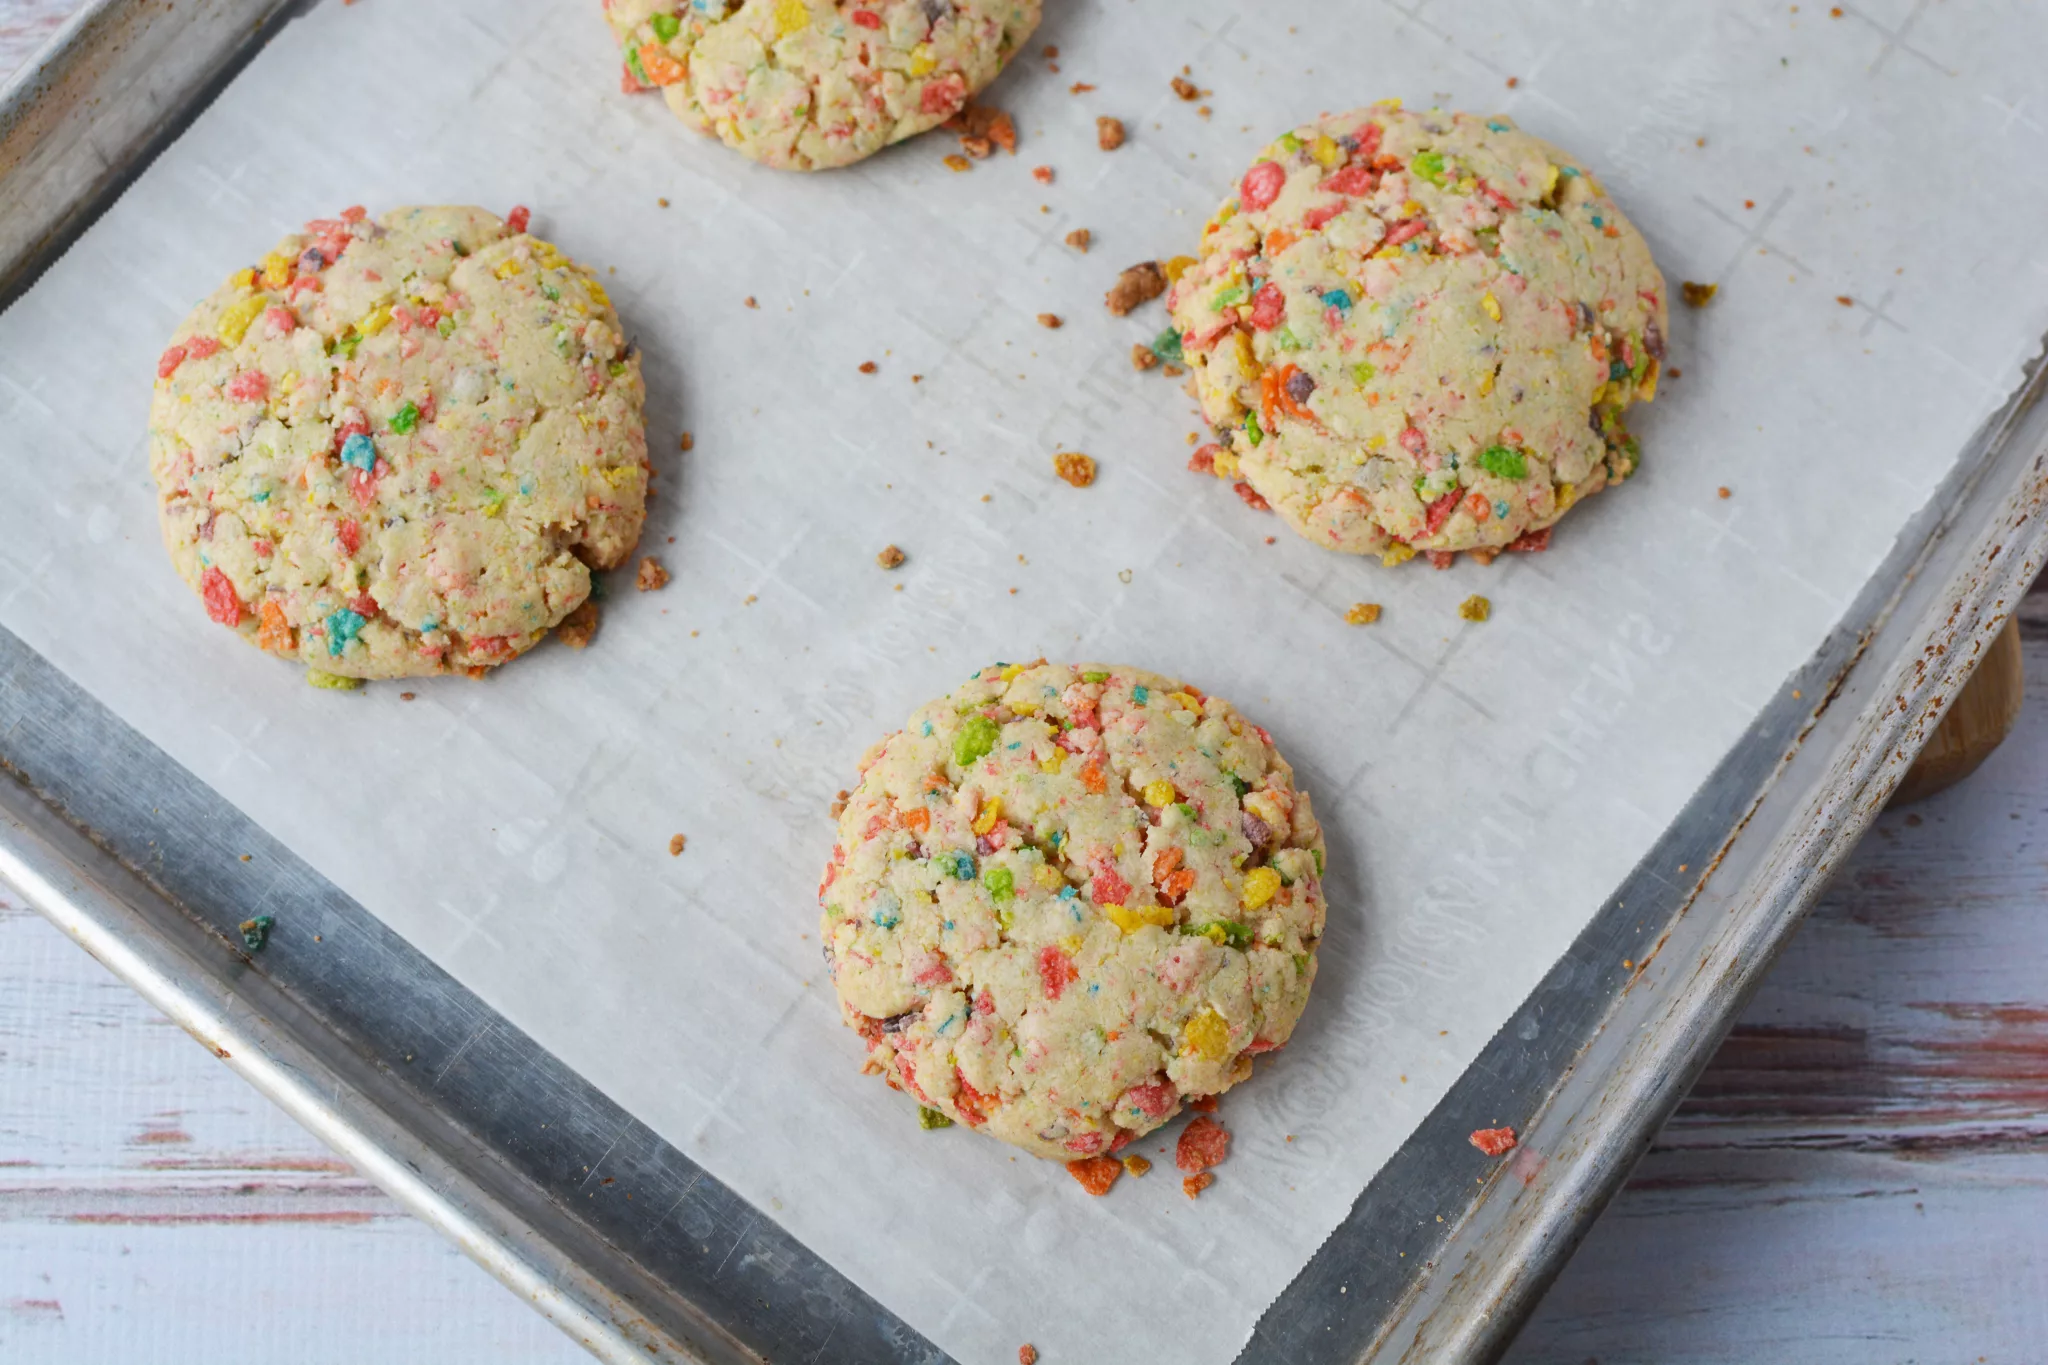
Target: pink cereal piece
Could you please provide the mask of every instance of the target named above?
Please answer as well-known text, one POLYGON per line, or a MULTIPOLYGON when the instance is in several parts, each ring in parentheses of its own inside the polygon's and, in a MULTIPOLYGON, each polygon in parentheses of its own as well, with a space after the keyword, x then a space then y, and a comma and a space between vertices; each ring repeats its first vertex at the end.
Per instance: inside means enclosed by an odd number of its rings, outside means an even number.
POLYGON ((1382 248, 1398 246, 1424 233, 1427 229, 1426 223, 1420 219, 1406 219, 1395 223, 1389 229, 1381 244, 1382 248))
POLYGON ((344 209, 340 216, 343 221, 349 223, 359 222, 366 218, 367 212, 363 206, 355 205, 344 209))
POLYGON ((1474 1130, 1468 1139, 1473 1146, 1489 1157, 1499 1157, 1514 1149, 1517 1145, 1517 1137, 1514 1128, 1505 1126, 1499 1128, 1474 1130))
POLYGON ((158 379, 169 379, 179 366, 187 358, 187 349, 183 346, 174 345, 166 349, 160 357, 157 368, 158 379))
POLYGON ((223 349, 223 344, 216 338, 202 335, 191 338, 183 345, 187 358, 196 360, 208 358, 223 349))
POLYGON ((1133 1086, 1124 1093, 1123 1101, 1133 1106, 1150 1118, 1162 1118, 1171 1111, 1178 1096, 1178 1091, 1169 1080, 1162 1078, 1149 1083, 1133 1086))
POLYGON ((291 310, 283 306, 273 305, 264 312, 264 322, 267 330, 271 336, 287 335, 297 327, 297 318, 291 310))
POLYGON ((1078 979, 1078 972, 1070 957, 1056 945, 1048 944, 1041 948, 1038 961, 1039 972, 1045 993, 1051 1000, 1058 1001, 1066 987, 1078 979))
POLYGON ((1248 211, 1258 211, 1270 206, 1277 198, 1285 183, 1286 173, 1279 164, 1269 161, 1260 161, 1248 170, 1241 183, 1240 194, 1242 207, 1248 211))
POLYGON ((527 232, 531 218, 531 210, 525 206, 521 205, 513 208, 507 216, 506 223, 512 233, 521 234, 527 232))
POLYGON ((854 24, 860 27, 871 30, 879 30, 883 26, 880 17, 872 11, 865 9, 858 9, 853 12, 851 17, 854 24))
POLYGON ((950 116, 964 104, 966 99, 966 90, 964 78, 957 74, 950 74, 925 86, 920 99, 920 111, 926 114, 950 116))
POLYGON ((239 402, 261 402, 269 395, 269 381, 267 375, 258 370, 248 370, 236 374, 225 384, 225 391, 228 397, 239 402))

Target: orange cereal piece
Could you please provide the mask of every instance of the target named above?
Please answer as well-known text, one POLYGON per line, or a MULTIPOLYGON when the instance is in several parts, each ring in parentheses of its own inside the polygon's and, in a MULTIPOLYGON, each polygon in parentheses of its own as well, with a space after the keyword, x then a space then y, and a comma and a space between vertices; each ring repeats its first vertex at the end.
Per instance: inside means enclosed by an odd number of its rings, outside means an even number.
POLYGON ((1123 1173, 1124 1168, 1116 1158, 1105 1156, 1097 1156, 1066 1162, 1067 1172, 1074 1177, 1091 1196, 1098 1197, 1105 1195, 1123 1173))

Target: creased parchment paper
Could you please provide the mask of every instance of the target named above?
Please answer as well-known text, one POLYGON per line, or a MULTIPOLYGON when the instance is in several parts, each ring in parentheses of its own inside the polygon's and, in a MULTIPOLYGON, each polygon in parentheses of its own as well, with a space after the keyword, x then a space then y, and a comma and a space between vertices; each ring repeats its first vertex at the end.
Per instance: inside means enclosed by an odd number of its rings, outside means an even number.
POLYGON ((680 127, 654 97, 626 98, 596 0, 332 0, 287 30, 0 324, 0 620, 539 1040, 964 1362, 1006 1362, 1028 1340, 1051 1362, 1225 1361, 1342 1214, 1845 608, 2048 331, 2042 9, 1979 0, 1818 5, 1238 4, 1192 0, 1060 4, 991 98, 1018 116, 1021 152, 951 174, 943 134, 829 175, 769 173, 680 127), (1236 700, 1290 754, 1330 831, 1332 915, 1315 996, 1293 1044, 1222 1106, 1236 1147, 1198 1204, 1166 1168, 1090 1201, 1065 1174, 962 1131, 920 1132, 911 1102, 859 1073, 859 1041, 839 1025, 818 951, 814 889, 833 834, 825 809, 867 745, 983 663, 1045 656, 1141 663, 1236 700), (592 649, 549 647, 493 676, 328 694, 209 623, 160 550, 144 448, 153 361, 185 308, 299 222, 356 203, 531 204, 537 229, 601 268, 646 359, 660 495, 645 541, 676 581, 644 596, 617 575, 592 649), (1507 114, 1585 159, 1647 234, 1669 278, 1720 282, 1710 309, 1673 308, 1670 380, 1634 421, 1647 456, 1639 479, 1574 511, 1546 555, 1394 571, 1317 550, 1183 466, 1195 414, 1174 382, 1130 370, 1128 348, 1165 326, 1159 306, 1113 320, 1099 298, 1122 265, 1191 250, 1202 220, 1263 141, 1303 117, 1385 96, 1507 114), (1102 477, 1083 491, 1053 478, 1060 446, 1095 454, 1102 477), (1124 117, 1131 140, 1113 155, 1096 148, 1096 115, 1124 117), (1167 88, 1187 64, 1213 118, 1167 88), (1492 621, 1461 623, 1459 600, 1491 596, 1492 621), (1340 619, 1359 600, 1386 606, 1370 629, 1340 619), (872 561, 892 541, 910 556, 894 574, 872 561))

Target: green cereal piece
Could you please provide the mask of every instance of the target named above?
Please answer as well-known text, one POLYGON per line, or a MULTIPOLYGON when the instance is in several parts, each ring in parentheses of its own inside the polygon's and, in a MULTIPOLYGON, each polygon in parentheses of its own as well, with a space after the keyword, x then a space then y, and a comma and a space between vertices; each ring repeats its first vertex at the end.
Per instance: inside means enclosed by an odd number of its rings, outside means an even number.
POLYGON ((967 719, 955 736, 952 749, 952 757, 957 766, 964 768, 992 751, 1000 735, 999 728, 994 721, 985 716, 977 715, 967 719))
POLYGON ((1151 351, 1164 363, 1178 365, 1183 363, 1184 357, 1181 333, 1175 328, 1168 328, 1157 336, 1150 346, 1151 351))
POLYGON ((1256 413, 1248 413, 1245 422, 1245 431, 1250 442, 1255 447, 1261 444, 1264 438, 1263 430, 1256 413))
POLYGON ((658 40, 666 45, 677 37, 681 27, 681 21, 673 14, 655 14, 649 21, 651 29, 658 40))
POLYGON ((920 1128, 929 1131, 939 1130, 952 1127, 954 1121, 937 1109, 926 1106, 919 1106, 918 1119, 920 1128))
POLYGON ((1324 875, 1324 854, 1322 849, 1318 848, 1312 851, 1318 877, 1324 875))
POLYGON ((984 872, 982 882, 992 899, 999 903, 1008 901, 1014 897, 1014 874, 1008 867, 993 867, 984 872))
POLYGON ((261 951, 267 944, 268 937, 275 923, 274 916, 260 915, 251 919, 243 921, 238 926, 245 948, 251 952, 261 951))
POLYGON ((1353 367, 1354 381, 1361 386, 1371 381, 1377 374, 1377 368, 1370 362, 1360 362, 1353 367))
POLYGON ((1110 675, 1105 671, 1086 671, 1081 675, 1084 682, 1091 684, 1098 684, 1106 682, 1110 675))
POLYGON ((1283 152, 1290 154, 1299 150, 1302 145, 1301 141, 1293 132, 1281 135, 1276 144, 1283 152))
POLYGON ((1527 475, 1527 463, 1523 453, 1504 446, 1496 445, 1483 450, 1479 458, 1479 463, 1484 470, 1499 477, 1512 480, 1521 480, 1527 475))
POLYGON ((409 434, 416 428, 420 415, 417 405, 409 401, 389 419, 389 430, 399 434, 409 434))
POLYGON ((1445 159, 1441 153, 1433 150, 1422 152, 1414 157, 1410 169, 1434 186, 1442 187, 1445 181, 1445 159))
POLYGON ((329 674, 309 667, 306 671, 306 680, 310 686, 321 690, 350 691, 363 687, 363 679, 329 674))

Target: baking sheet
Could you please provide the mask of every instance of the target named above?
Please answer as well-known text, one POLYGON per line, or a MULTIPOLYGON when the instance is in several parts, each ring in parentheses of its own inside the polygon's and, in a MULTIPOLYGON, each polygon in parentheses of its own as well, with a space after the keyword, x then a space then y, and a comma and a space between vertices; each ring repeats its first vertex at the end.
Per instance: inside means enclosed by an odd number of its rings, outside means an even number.
POLYGON ((653 98, 624 99, 596 8, 531 0, 366 0, 297 22, 0 325, 0 619, 509 1017, 963 1361, 1006 1360, 1028 1339, 1053 1359, 1228 1359, 1277 1292, 1839 614, 2048 329, 2048 273, 2033 242, 1995 225, 2037 220, 2048 192, 2008 175, 2039 143, 2026 62, 2048 27, 2014 5, 1795 12, 1773 5, 1595 18, 1572 8, 1269 6, 1255 23, 1224 4, 1062 6, 1031 46, 1059 44, 1061 72, 1028 58, 994 92, 1024 130, 1022 153, 953 176, 931 137, 846 174, 769 174, 681 131, 653 98), (1333 916, 1315 999, 1295 1044, 1223 1107, 1238 1146, 1198 1206, 1158 1176, 1086 1202, 1060 1173, 962 1133, 922 1134, 906 1101, 859 1075, 815 951, 813 889, 832 834, 823 809, 866 744, 983 661, 1043 654, 1142 662, 1233 698, 1274 731, 1330 826, 1333 916), (209 626, 157 546, 143 446, 151 362, 189 303, 295 223, 341 206, 441 200, 534 205, 539 230, 601 265, 647 358, 656 449, 692 429, 696 450, 666 457, 648 543, 678 576, 658 595, 616 587, 592 652, 547 649, 481 685, 455 679, 334 698, 209 626), (1170 382, 1129 373, 1124 353, 1164 319, 1108 320, 1097 300, 1121 264, 1185 250, 1226 183, 1274 130, 1385 94, 1505 112, 1586 158, 1648 234, 1669 277, 1723 281, 1711 310, 1673 315, 1674 380, 1641 418, 1644 476, 1572 515, 1549 555, 1400 573, 1322 554, 1180 468, 1193 412, 1170 382), (1059 444, 1094 452, 1104 474, 1085 492, 1051 479, 1059 444), (1184 62, 1213 94, 1207 123, 1165 89, 1184 62), (1124 116, 1133 140, 1112 157, 1094 149, 1095 114, 1124 116), (1475 590, 1494 598, 1492 622, 1464 626, 1454 604, 1475 590), (1357 599, 1387 604, 1371 631, 1337 619, 1357 599), (894 576, 870 562, 892 540, 912 556, 894 576), (1085 258, 1059 244, 1074 225, 1097 234, 1085 258))

